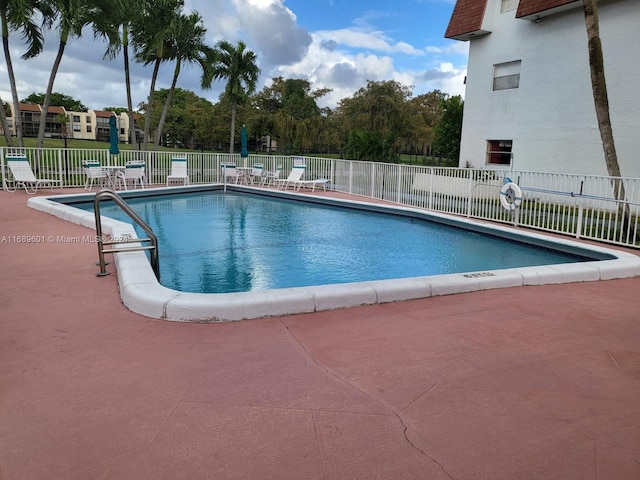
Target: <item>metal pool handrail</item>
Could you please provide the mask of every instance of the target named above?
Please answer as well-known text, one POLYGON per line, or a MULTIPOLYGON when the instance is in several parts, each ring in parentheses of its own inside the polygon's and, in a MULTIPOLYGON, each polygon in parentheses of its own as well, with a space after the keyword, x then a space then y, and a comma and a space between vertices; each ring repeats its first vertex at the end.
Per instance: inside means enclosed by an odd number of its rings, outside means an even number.
POLYGON ((104 276, 110 274, 106 270, 105 254, 121 253, 146 250, 150 251, 150 260, 152 268, 157 279, 160 280, 160 276, 158 246, 157 238, 148 224, 132 210, 130 206, 114 191, 109 189, 103 189, 96 193, 94 200, 94 210, 99 258, 100 271, 96 276, 104 276), (105 199, 112 200, 135 222, 147 233, 148 238, 132 238, 104 241, 103 237, 100 210, 100 202, 105 199), (150 241, 150 245, 124 248, 111 248, 105 249, 104 245, 114 245, 136 243, 142 243, 150 241))

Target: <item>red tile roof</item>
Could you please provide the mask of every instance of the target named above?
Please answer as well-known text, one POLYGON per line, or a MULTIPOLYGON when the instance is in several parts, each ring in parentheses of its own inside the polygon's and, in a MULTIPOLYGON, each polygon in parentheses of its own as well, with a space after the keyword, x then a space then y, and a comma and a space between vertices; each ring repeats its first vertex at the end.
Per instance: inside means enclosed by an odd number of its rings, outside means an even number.
POLYGON ((455 6, 447 29, 445 33, 445 38, 452 38, 467 34, 471 34, 481 30, 482 23, 487 3, 487 0, 458 0, 455 6))
POLYGON ((20 111, 27 112, 36 112, 40 113, 41 112, 41 108, 40 106, 36 104, 24 103, 19 103, 19 107, 20 111))
MULTIPOLYGON (((488 0, 458 0, 455 6, 447 29, 445 33, 445 38, 453 38, 461 40, 467 40, 472 36, 488 32, 481 29, 487 3, 488 0)), ((520 0, 516 14, 516 18, 521 18, 528 17, 545 12, 565 10, 568 8, 580 6, 581 0, 520 0)))

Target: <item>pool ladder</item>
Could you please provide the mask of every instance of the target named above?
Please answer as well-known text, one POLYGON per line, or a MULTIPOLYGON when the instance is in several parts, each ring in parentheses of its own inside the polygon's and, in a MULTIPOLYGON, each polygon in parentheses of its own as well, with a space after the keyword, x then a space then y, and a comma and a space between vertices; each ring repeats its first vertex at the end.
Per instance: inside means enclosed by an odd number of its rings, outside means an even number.
POLYGON ((98 247, 100 271, 96 276, 105 276, 109 274, 106 270, 105 254, 121 253, 139 251, 150 251, 150 262, 155 275, 159 281, 160 277, 157 237, 153 232, 150 226, 135 213, 131 208, 115 191, 108 189, 102 189, 96 193, 94 200, 94 209, 96 229, 96 234, 98 247), (132 238, 104 241, 102 227, 100 211, 100 202, 106 199, 112 200, 117 205, 135 222, 146 232, 149 238, 132 238), (124 248, 104 248, 105 246, 136 243, 144 243, 149 241, 150 245, 143 245, 124 248))

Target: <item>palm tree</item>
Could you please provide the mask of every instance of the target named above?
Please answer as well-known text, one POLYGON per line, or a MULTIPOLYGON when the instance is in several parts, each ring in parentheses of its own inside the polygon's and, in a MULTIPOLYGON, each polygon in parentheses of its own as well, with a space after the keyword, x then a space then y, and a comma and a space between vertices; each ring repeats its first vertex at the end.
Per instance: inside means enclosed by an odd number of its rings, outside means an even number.
POLYGON ((246 50, 245 42, 239 41, 236 47, 226 41, 221 41, 216 45, 216 50, 213 68, 213 79, 227 79, 225 91, 231 102, 231 124, 229 153, 234 153, 235 124, 236 108, 238 103, 243 103, 255 90, 260 70, 256 64, 257 58, 255 53, 250 50, 246 50))
POLYGON ((135 126, 131 87, 129 51, 129 44, 132 20, 140 13, 140 4, 136 2, 129 2, 123 5, 123 9, 112 13, 114 13, 113 23, 121 27, 121 37, 118 41, 110 43, 103 57, 104 59, 113 60, 121 50, 123 54, 123 58, 128 115, 130 120, 129 127, 129 142, 132 146, 135 141, 135 126))
POLYGON ((95 38, 106 37, 112 42, 117 42, 117 28, 108 20, 113 17, 112 9, 116 10, 121 3, 121 0, 52 0, 52 4, 55 9, 54 20, 58 19, 59 43, 58 50, 52 68, 43 104, 36 147, 42 148, 46 126, 46 119, 51 100, 51 95, 56 76, 63 56, 66 45, 70 37, 81 37, 83 27, 91 24, 95 38))
POLYGON ((201 88, 209 88, 213 80, 210 63, 213 53, 212 49, 204 43, 206 31, 199 13, 194 12, 189 15, 181 15, 175 20, 173 36, 168 56, 176 60, 173 78, 159 121, 155 137, 154 146, 158 148, 168 111, 171 105, 182 63, 197 63, 202 69, 201 88))
POLYGON ((621 172, 617 156, 611 123, 602 49, 599 28, 598 10, 596 0, 583 0, 584 11, 588 42, 588 53, 591 79, 596 115, 603 147, 606 165, 616 200, 620 201, 618 210, 622 223, 623 232, 627 234, 630 230, 630 213, 628 204, 624 203, 626 196, 625 188, 621 176, 621 172))
POLYGON ((133 44, 136 51, 135 58, 147 65, 154 64, 149 93, 145 110, 145 122, 143 144, 143 150, 147 150, 150 128, 150 123, 153 104, 153 98, 160 64, 167 59, 167 50, 176 19, 180 16, 184 4, 183 0, 145 0, 141 7, 141 15, 132 23, 133 44))
POLYGON ((22 123, 20 113, 16 82, 9 45, 9 29, 20 30, 28 48, 21 58, 26 59, 35 57, 42 51, 44 42, 41 28, 34 21, 36 12, 40 12, 44 24, 51 18, 52 12, 48 3, 42 0, 0 0, 0 12, 2 31, 2 38, 4 54, 7 67, 12 95, 14 124, 19 148, 23 146, 22 123))
POLYGON ((0 120, 8 147, 12 147, 12 138, 7 119, 5 109, 5 104, 0 97, 0 120))

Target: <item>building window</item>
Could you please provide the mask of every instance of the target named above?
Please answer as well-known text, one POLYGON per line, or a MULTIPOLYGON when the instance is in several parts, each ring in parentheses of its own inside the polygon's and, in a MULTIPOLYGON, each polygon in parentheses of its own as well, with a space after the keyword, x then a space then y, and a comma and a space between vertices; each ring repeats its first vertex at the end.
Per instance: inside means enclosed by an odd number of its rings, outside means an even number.
POLYGON ((487 140, 487 159, 486 163, 492 165, 510 165, 512 158, 512 140, 487 140))
POLYGON ((493 91, 518 88, 519 86, 519 82, 521 65, 521 61, 519 60, 494 65, 493 91))
POLYGON ((80 132, 81 130, 81 125, 79 124, 74 123, 73 126, 73 131, 76 132, 80 132))
POLYGON ((82 122, 81 121, 81 119, 80 115, 73 115, 73 122, 78 123, 82 122))
POLYGON ((86 127, 86 131, 87 133, 91 133, 92 132, 92 128, 91 125, 87 125, 86 127))
POLYGON ((502 0, 501 3, 501 9, 500 13, 502 14, 516 9, 518 4, 518 0, 502 0))

